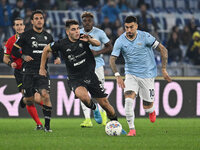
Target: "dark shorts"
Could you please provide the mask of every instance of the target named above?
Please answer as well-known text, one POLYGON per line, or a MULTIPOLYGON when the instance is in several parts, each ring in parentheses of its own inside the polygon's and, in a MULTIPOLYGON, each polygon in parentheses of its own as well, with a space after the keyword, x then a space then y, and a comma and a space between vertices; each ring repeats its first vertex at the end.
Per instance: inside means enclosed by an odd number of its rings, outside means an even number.
POLYGON ((21 71, 22 70, 16 69, 14 70, 14 74, 17 85, 19 92, 21 92, 23 88, 22 82, 23 80, 23 75, 21 71))
POLYGON ((82 86, 86 88, 89 92, 93 98, 102 98, 107 97, 108 94, 105 93, 105 90, 102 84, 98 79, 97 75, 93 72, 91 73, 90 73, 84 77, 83 78, 75 79, 68 79, 68 85, 70 86, 71 90, 73 90, 75 94, 75 89, 80 86, 82 86))
POLYGON ((50 81, 48 75, 47 77, 43 76, 41 76, 38 74, 24 74, 23 79, 23 83, 24 95, 25 97, 29 97, 34 96, 34 95, 36 91, 40 92, 41 89, 45 89, 49 91, 50 89, 50 81))

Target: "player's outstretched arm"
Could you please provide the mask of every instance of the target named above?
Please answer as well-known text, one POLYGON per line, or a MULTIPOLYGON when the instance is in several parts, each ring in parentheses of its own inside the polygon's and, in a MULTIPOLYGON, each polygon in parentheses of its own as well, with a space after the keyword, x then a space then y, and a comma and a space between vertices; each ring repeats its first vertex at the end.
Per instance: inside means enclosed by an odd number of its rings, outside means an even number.
POLYGON ((47 74, 45 67, 46 62, 48 57, 48 53, 52 51, 49 44, 46 46, 45 47, 43 50, 42 56, 41 59, 40 67, 39 74, 42 76, 46 76, 46 72, 47 74))
POLYGON ((169 77, 168 73, 166 69, 168 61, 168 52, 166 48, 160 43, 157 47, 156 50, 157 50, 161 53, 162 65, 162 72, 164 79, 168 81, 169 82, 171 82, 172 81, 170 75, 169 77))
POLYGON ((113 72, 116 78, 117 82, 120 88, 121 87, 123 90, 125 87, 125 86, 124 82, 122 78, 117 70, 116 63, 115 62, 117 58, 116 56, 112 56, 111 54, 110 59, 110 65, 113 72))
POLYGON ((80 40, 87 42, 89 42, 91 45, 96 46, 100 46, 101 43, 99 43, 101 42, 97 40, 88 35, 84 34, 82 35, 81 36, 80 40))
POLYGON ((106 53, 110 53, 112 51, 113 47, 111 43, 111 41, 109 41, 109 42, 105 44, 104 48, 98 51, 91 50, 94 56, 98 56, 98 55, 106 53))

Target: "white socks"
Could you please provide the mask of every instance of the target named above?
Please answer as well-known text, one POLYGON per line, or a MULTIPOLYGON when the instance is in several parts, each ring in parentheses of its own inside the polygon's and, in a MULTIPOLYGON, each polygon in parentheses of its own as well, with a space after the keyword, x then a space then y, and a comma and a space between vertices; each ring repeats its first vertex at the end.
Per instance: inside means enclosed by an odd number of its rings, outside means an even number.
POLYGON ((135 101, 131 98, 126 98, 125 101, 125 107, 126 119, 129 126, 129 129, 135 129, 134 121, 135 117, 135 114, 133 108, 133 101, 135 101))
POLYGON ((144 109, 146 113, 152 113, 155 109, 154 103, 152 107, 148 109, 144 109))
POLYGON ((83 112, 83 113, 85 117, 85 119, 90 119, 90 114, 91 110, 87 107, 85 105, 82 101, 81 103, 81 105, 83 112))

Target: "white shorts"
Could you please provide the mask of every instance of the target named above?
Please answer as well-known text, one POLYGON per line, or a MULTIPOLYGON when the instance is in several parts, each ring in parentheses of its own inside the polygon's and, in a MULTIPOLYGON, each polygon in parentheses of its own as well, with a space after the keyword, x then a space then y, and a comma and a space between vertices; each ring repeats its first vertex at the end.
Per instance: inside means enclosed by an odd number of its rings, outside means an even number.
POLYGON ((133 75, 127 74, 125 77, 125 87, 124 92, 129 91, 134 91, 136 94, 137 96, 139 93, 140 98, 144 100, 149 102, 153 102, 154 100, 154 82, 155 78, 140 78, 133 75))
POLYGON ((100 82, 102 83, 103 87, 104 87, 105 80, 104 71, 104 67, 102 66, 100 67, 95 69, 95 72, 100 82))

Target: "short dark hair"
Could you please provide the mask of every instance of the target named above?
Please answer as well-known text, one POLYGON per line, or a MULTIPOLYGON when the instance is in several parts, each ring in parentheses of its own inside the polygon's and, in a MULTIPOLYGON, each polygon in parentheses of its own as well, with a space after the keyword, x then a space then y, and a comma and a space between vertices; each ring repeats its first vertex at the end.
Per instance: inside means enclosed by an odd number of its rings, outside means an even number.
POLYGON ((94 18, 94 15, 90 12, 84 11, 81 16, 82 20, 84 17, 89 17, 94 18))
POLYGON ((70 28, 71 25, 79 25, 78 21, 77 21, 73 19, 69 19, 68 21, 67 19, 65 26, 67 27, 65 28, 70 28))
POLYGON ((22 20, 24 24, 24 20, 20 17, 16 17, 13 21, 13 25, 15 25, 15 21, 20 20, 22 20))
POLYGON ((44 18, 44 12, 41 10, 36 10, 34 11, 33 11, 31 16, 31 20, 33 20, 34 15, 37 14, 41 14, 44 18))
POLYGON ((133 16, 127 16, 125 19, 125 23, 133 23, 131 22, 137 23, 137 18, 133 16))

